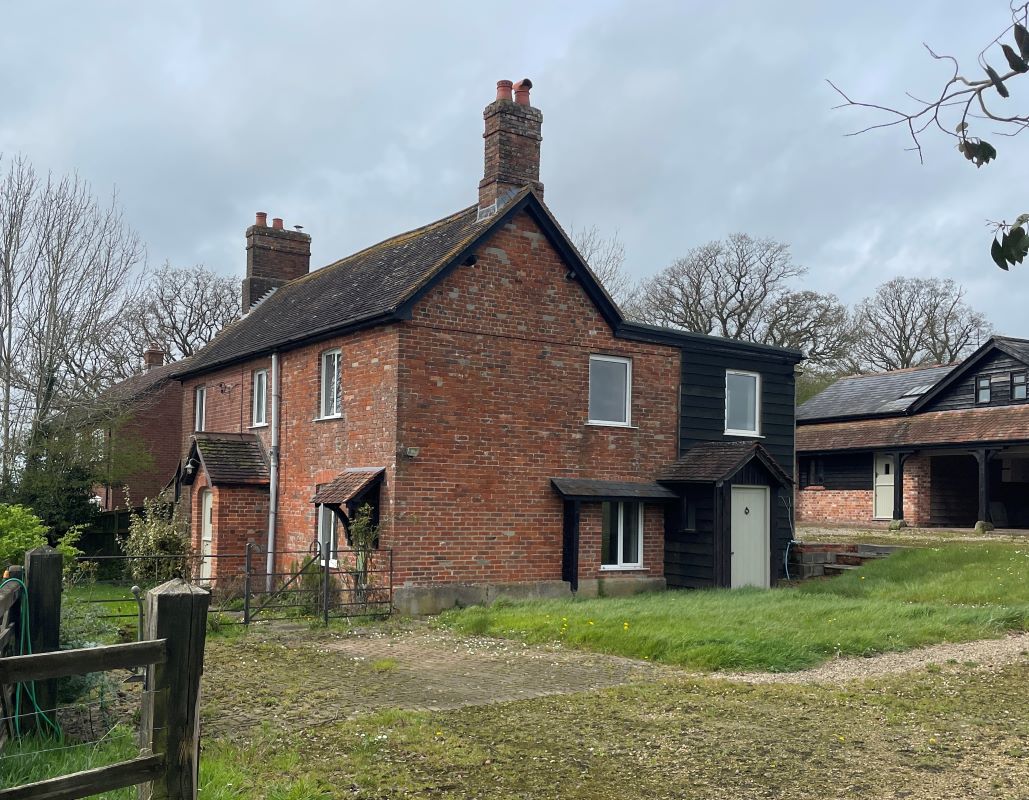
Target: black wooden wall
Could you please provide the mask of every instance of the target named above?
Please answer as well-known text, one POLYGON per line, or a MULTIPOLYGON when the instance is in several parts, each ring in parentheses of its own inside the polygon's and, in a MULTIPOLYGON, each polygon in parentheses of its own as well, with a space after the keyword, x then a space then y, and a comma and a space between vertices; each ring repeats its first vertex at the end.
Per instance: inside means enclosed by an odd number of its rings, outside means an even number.
POLYGON ((666 512, 665 563, 665 575, 668 585, 673 588, 709 588, 716 585, 714 528, 715 522, 715 489, 713 485, 688 484, 681 487, 683 495, 681 503, 668 504, 666 512), (686 529, 687 508, 690 504, 693 508, 696 528, 686 529))
MULTIPOLYGON (((975 368, 949 387, 922 410, 926 412, 973 408, 977 407, 975 400, 975 381, 978 376, 991 376, 991 400, 988 406, 1001 406, 1027 402, 1023 400, 1012 401, 1010 394, 1010 373, 1015 372, 1026 372, 1029 368, 1026 364, 999 350, 994 350, 983 357, 975 368)), ((981 403, 978 407, 987 407, 981 403)))
POLYGON ((798 455, 798 484, 800 488, 816 485, 832 490, 870 490, 874 489, 873 464, 873 453, 870 451, 866 452, 820 455, 798 455))

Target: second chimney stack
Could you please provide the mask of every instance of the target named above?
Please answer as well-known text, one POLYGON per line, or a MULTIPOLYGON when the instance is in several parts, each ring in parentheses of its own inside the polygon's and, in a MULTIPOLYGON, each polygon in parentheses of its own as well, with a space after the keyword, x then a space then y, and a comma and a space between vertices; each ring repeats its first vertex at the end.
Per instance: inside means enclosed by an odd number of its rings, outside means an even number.
POLYGON ((527 186, 532 186, 540 196, 543 192, 543 184, 539 181, 542 116, 542 111, 530 105, 531 80, 524 79, 516 83, 506 80, 497 81, 497 98, 484 109, 485 128, 484 137, 484 176, 479 185, 479 208, 486 208, 527 186))
POLYGON ((282 218, 273 218, 271 227, 267 227, 267 213, 258 211, 255 224, 246 230, 246 274, 242 288, 242 306, 244 313, 248 312, 256 303, 273 289, 310 273, 310 248, 311 238, 308 234, 284 229, 282 218))

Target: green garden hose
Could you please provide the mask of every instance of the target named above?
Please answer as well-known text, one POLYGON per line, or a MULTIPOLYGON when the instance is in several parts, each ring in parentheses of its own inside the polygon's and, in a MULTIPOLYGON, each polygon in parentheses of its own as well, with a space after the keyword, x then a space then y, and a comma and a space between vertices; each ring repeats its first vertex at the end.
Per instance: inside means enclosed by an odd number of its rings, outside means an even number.
MULTIPOLYGON (((20 724, 22 695, 23 693, 36 712, 60 740, 63 736, 60 726, 53 720, 40 708, 36 698, 34 681, 18 683, 15 689, 14 720, 15 733, 18 738, 22 736, 20 724)), ((4 579, 0 583, 0 590, 9 583, 16 583, 21 586, 22 594, 21 610, 22 616, 20 651, 20 655, 32 655, 29 625, 30 624, 27 586, 21 579, 12 577, 4 579)))

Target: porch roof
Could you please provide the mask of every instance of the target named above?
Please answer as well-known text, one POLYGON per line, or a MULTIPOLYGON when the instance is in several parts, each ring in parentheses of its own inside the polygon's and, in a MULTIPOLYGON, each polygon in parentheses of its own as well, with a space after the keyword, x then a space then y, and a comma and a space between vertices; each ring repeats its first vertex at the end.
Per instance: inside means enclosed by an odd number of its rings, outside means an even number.
POLYGON ((907 447, 951 445, 977 446, 994 443, 1029 442, 1029 404, 1014 405, 923 413, 905 417, 855 420, 798 426, 796 434, 796 451, 801 452, 819 452, 839 450, 862 450, 907 447))
POLYGON ((676 498, 676 494, 670 490, 655 483, 598 480, 590 479, 552 478, 551 482, 554 487, 564 498, 590 501, 613 500, 632 500, 639 499, 668 500, 676 498))
POLYGON ((758 442, 743 440, 699 443, 690 448, 680 459, 661 470, 658 476, 658 481, 673 483, 716 483, 729 479, 752 460, 757 459, 775 479, 785 486, 792 485, 792 480, 758 442))
POLYGON ((312 503, 334 506, 342 506, 359 498, 376 483, 382 479, 385 471, 384 467, 370 467, 366 468, 349 468, 339 475, 329 483, 321 485, 312 499, 312 503))
POLYGON ((198 432, 193 435, 193 441, 187 462, 197 458, 205 471, 211 484, 269 484, 269 466, 260 440, 256 435, 247 433, 216 433, 198 432))

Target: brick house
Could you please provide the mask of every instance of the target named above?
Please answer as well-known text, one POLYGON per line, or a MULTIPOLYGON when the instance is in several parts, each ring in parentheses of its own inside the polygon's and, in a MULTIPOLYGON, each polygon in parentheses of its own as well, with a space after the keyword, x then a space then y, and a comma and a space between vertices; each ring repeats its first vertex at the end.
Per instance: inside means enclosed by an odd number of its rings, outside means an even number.
POLYGON ((672 586, 767 584, 778 579, 791 532, 789 514, 793 463, 795 351, 628 323, 598 282, 544 203, 539 173, 542 114, 528 102, 531 83, 501 81, 496 100, 485 108, 485 170, 475 205, 310 272, 310 238, 260 214, 246 233, 247 270, 243 291, 245 313, 176 374, 183 384, 183 458, 177 481, 198 545, 223 553, 238 552, 248 540, 274 550, 301 550, 320 540, 329 551, 340 545, 355 508, 369 503, 379 524, 379 547, 392 548, 397 607, 420 612, 496 597, 612 593, 672 586))
POLYGON ((912 525, 971 527, 980 522, 1003 527, 1029 527, 1029 406, 1027 402, 1029 340, 995 336, 961 363, 843 378, 797 409, 797 445, 798 467, 797 520, 807 522, 883 524, 901 520, 912 525))
POLYGON ((188 364, 188 359, 166 364, 167 353, 158 345, 152 343, 143 354, 144 371, 112 386, 99 397, 97 414, 105 420, 98 432, 102 433, 105 443, 107 480, 95 490, 99 508, 104 512, 127 511, 126 496, 135 508, 141 507, 143 500, 158 496, 168 484, 168 476, 175 472, 181 457, 182 425, 182 384, 171 376, 188 364))

